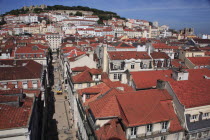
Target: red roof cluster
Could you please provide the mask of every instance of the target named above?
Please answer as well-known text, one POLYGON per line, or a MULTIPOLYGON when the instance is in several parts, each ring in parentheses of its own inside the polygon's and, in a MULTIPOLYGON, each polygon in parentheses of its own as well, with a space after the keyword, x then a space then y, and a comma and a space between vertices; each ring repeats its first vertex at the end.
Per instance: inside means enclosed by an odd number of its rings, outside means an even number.
MULTIPOLYGON (((130 72, 132 76, 132 79, 136 87, 136 89, 145 89, 155 87, 158 79, 161 79, 165 81, 174 81, 172 77, 171 78, 172 72, 172 70, 159 70, 155 71, 148 71, 134 72, 130 72)), ((198 80, 202 80, 204 75, 209 76, 210 78, 210 70, 206 69, 187 69, 186 71, 190 72, 189 73, 189 81, 198 80)))
POLYGON ((112 96, 106 96, 106 95, 102 98, 90 103, 89 106, 91 111, 93 115, 96 119, 100 118, 104 118, 115 117, 122 119, 123 124, 127 127, 131 127, 166 121, 170 121, 170 126, 169 130, 170 132, 174 132, 179 131, 183 129, 174 111, 174 109, 172 103, 172 98, 168 93, 166 90, 152 89, 154 90, 145 90, 143 91, 127 92, 131 94, 116 94, 112 96))

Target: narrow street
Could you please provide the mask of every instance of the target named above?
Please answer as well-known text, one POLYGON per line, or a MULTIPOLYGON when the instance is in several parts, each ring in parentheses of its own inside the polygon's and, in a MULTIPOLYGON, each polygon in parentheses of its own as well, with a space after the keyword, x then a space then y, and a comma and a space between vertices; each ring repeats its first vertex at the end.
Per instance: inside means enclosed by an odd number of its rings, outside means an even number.
POLYGON ((60 72, 58 69, 59 65, 58 64, 58 60, 53 64, 54 68, 54 85, 52 88, 52 93, 54 94, 54 98, 52 102, 54 102, 54 108, 54 112, 51 122, 52 120, 52 124, 55 123, 54 128, 53 125, 49 128, 48 139, 51 140, 76 140, 76 132, 73 130, 72 125, 73 123, 71 114, 69 108, 69 103, 67 99, 67 93, 63 91, 62 94, 57 94, 58 87, 61 82, 61 77, 60 72))

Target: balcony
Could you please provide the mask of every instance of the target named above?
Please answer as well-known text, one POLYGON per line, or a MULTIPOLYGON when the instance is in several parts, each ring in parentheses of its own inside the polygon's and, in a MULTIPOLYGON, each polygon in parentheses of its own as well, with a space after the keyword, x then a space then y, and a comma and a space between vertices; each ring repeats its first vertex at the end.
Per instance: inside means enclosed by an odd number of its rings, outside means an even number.
POLYGON ((133 139, 138 137, 135 135, 130 135, 129 139, 133 139))
POLYGON ((125 62, 123 62, 121 63, 116 65, 112 63, 110 63, 110 71, 115 72, 124 72, 125 70, 125 62))

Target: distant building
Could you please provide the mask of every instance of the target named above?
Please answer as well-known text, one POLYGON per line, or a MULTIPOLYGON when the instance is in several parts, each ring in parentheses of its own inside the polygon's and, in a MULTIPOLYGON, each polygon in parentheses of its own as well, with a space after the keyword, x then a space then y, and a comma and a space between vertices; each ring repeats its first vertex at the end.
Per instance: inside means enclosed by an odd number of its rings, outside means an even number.
POLYGON ((46 40, 49 42, 50 46, 50 47, 52 50, 52 52, 56 52, 56 51, 60 46, 62 42, 62 36, 58 33, 46 33, 45 36, 46 40))

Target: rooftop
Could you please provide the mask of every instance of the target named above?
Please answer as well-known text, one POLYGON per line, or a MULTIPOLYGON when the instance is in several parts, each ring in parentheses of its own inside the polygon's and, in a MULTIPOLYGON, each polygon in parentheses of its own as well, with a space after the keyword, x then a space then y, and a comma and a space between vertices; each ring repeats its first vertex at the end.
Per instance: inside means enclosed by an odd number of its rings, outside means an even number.
POLYGON ((108 52, 109 58, 112 60, 118 60, 133 59, 151 59, 151 58, 148 54, 147 52, 143 52, 131 51, 118 51, 114 52, 108 52))

